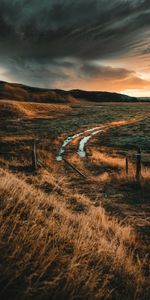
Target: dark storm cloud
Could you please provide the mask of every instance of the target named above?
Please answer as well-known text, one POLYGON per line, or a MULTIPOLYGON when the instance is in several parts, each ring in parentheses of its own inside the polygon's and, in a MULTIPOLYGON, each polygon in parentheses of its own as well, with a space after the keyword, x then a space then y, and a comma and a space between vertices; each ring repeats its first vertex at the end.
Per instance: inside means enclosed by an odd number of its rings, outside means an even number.
POLYGON ((81 66, 80 70, 83 77, 91 78, 95 78, 95 77, 99 78, 108 79, 124 79, 135 75, 135 73, 126 69, 122 68, 114 68, 107 66, 100 66, 89 63, 85 63, 81 66))
POLYGON ((148 55, 146 54, 150 54, 150 47, 148 48, 146 48, 141 51, 141 54, 148 55))
POLYGON ((27 76, 31 76, 32 80, 37 78, 43 74, 43 81, 47 76, 52 79, 68 78, 64 69, 70 69, 87 60, 92 61, 96 59, 108 59, 114 57, 118 57, 133 50, 138 44, 139 40, 143 40, 147 45, 146 49, 149 49, 148 43, 149 39, 148 31, 150 22, 150 0, 58 0, 0 0, 0 63, 8 69, 8 72, 13 73, 17 69, 23 80, 27 76), (77 62, 72 64, 71 59, 77 62), (23 70, 27 75, 23 75, 23 70), (58 68, 60 65, 60 73, 58 68), (47 71, 47 65, 49 66, 47 71))
POLYGON ((1 72, 4 78, 8 78, 8 81, 17 82, 23 83, 40 87, 50 87, 54 86, 56 81, 61 81, 65 82, 65 81, 69 80, 69 75, 67 75, 64 67, 65 63, 61 65, 57 63, 48 65, 44 64, 40 64, 36 62, 32 62, 23 61, 22 57, 21 59, 16 58, 17 59, 11 59, 3 61, 3 63, 5 66, 5 71, 1 72))

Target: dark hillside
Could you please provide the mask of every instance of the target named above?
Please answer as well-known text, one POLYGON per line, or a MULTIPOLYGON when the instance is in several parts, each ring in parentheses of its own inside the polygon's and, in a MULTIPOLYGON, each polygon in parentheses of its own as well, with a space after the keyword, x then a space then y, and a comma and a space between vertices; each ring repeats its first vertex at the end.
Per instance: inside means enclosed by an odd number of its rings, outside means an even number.
POLYGON ((129 97, 129 96, 117 93, 104 92, 98 91, 93 91, 73 90, 67 91, 56 89, 45 89, 33 87, 26 86, 21 84, 12 83, 8 83, 3 81, 0 81, 0 99, 14 100, 19 101, 34 102, 57 103, 71 103, 75 101, 79 101, 82 100, 96 102, 138 102, 139 100, 138 98, 134 97, 129 97))

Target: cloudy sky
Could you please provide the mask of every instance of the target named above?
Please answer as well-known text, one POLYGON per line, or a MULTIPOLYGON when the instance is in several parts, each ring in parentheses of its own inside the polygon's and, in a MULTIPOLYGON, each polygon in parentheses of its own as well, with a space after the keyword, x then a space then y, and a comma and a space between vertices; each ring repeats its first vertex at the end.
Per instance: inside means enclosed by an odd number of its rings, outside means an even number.
POLYGON ((100 90, 115 91, 137 96, 150 96, 150 0, 0 0, 0 80, 5 80, 11 82, 17 82, 35 86, 53 88, 72 89, 76 88, 90 90, 100 90))

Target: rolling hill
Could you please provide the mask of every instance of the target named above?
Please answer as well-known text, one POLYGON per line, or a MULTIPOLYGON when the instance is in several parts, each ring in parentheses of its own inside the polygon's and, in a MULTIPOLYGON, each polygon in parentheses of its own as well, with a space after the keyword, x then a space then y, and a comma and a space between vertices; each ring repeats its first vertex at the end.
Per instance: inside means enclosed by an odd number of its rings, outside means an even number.
MULTIPOLYGON (((58 89, 44 89, 35 87, 31 87, 20 84, 14 83, 9 83, 2 81, 0 81, 0 99, 7 100, 11 100, 27 102, 31 102, 58 103, 70 103, 78 101, 83 101, 83 100, 95 102, 137 102, 141 99, 135 97, 131 97, 123 94, 107 92, 97 91, 93 91, 75 90, 71 90, 67 91, 58 89)), ((141 101, 147 101, 146 97, 141 101)))

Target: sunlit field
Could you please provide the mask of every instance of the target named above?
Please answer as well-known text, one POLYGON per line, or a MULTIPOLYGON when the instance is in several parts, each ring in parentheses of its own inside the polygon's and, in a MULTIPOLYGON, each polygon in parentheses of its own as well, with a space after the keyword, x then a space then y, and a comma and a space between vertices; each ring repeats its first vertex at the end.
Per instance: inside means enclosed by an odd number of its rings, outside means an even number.
POLYGON ((150 160, 149 156, 150 142, 149 131, 150 133, 150 103, 106 103, 94 104, 90 102, 61 104, 27 103, 8 100, 0 100, 0 124, 1 128, 0 157, 0 237, 1 259, 0 270, 1 274, 0 285, 0 297, 5 300, 52 299, 66 299, 70 300, 77 299, 92 300, 96 299, 123 300, 149 300, 149 224, 150 160), (78 155, 78 149, 81 138, 88 136, 89 132, 78 136, 65 146, 63 157, 83 174, 84 178, 63 161, 57 161, 57 156, 64 141, 67 137, 101 125, 103 131, 90 138, 85 147, 86 154, 84 158, 78 155), (136 180, 136 160, 137 148, 141 148, 142 166, 140 181, 136 180), (45 167, 38 166, 34 171, 32 165, 32 151, 35 140, 37 148, 37 158, 45 167), (126 157, 128 157, 128 174, 126 174, 126 157))
POLYGON ((150 300, 150 155, 150 0, 31 0, 0 0, 0 300, 150 300))

